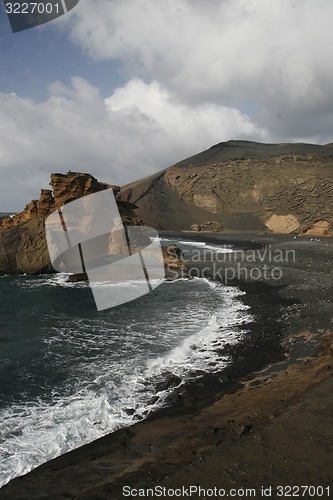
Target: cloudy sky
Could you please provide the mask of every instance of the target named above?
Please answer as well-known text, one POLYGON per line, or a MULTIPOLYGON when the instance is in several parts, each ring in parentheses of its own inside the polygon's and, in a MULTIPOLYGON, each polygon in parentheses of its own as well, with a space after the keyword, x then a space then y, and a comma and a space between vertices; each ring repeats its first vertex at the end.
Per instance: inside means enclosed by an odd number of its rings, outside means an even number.
POLYGON ((268 142, 308 142, 325 143, 333 141, 333 33, 332 29, 333 3, 327 0, 80 0, 78 6, 65 16, 44 26, 13 34, 1 2, 0 19, 0 211, 20 211, 30 199, 38 197, 40 188, 48 187, 50 172, 87 171, 107 182, 123 184, 152 173, 220 142, 232 139, 244 139, 268 142))

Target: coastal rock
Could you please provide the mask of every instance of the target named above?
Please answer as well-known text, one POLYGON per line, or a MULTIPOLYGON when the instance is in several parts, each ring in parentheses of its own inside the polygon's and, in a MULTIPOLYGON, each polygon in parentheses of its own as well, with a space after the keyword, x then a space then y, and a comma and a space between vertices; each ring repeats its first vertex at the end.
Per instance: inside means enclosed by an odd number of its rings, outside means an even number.
POLYGON ((85 273, 78 273, 76 274, 70 275, 67 280, 67 282, 73 283, 77 282, 88 281, 88 275, 85 273))
POLYGON ((41 217, 36 217, 9 229, 0 231, 0 274, 22 274, 26 273, 31 274, 46 273, 53 272, 49 257, 46 241, 43 220, 41 217))
POLYGON ((17 227, 18 225, 39 217, 46 218, 49 213, 53 210, 54 204, 54 199, 51 190, 42 189, 41 194, 39 200, 33 200, 29 203, 28 203, 23 211, 11 217, 6 217, 0 221, 0 229, 8 229, 13 227, 17 227))
POLYGON ((185 267, 185 262, 183 258, 182 257, 182 253, 178 246, 176 245, 169 245, 169 246, 162 248, 163 259, 165 264, 166 268, 173 269, 184 270, 186 266, 185 267))
POLYGON ((177 387, 181 382, 181 378, 178 376, 172 373, 168 373, 165 377, 164 381, 157 384, 156 386, 156 390, 157 392, 164 391, 173 387, 177 387))
POLYGON ((302 233, 305 235, 312 236, 326 236, 330 234, 330 222, 327 220, 318 220, 302 233))
MULTIPOLYGON (((120 187, 100 182, 89 174, 83 173, 68 172, 67 174, 51 174, 51 182, 52 190, 42 189, 40 198, 29 203, 23 211, 11 217, 4 217, 0 219, 0 274, 31 274, 50 273, 54 272, 50 261, 45 234, 44 222, 48 215, 58 208, 80 197, 111 188, 115 195, 119 192, 120 187)), ((123 231, 114 230, 110 235, 101 236, 98 248, 104 256, 105 251, 115 254, 127 252, 127 242, 123 231)), ((124 226, 140 226, 145 223, 136 215, 136 205, 128 201, 118 200, 117 204, 124 226)), ((174 244, 170 251, 163 249, 163 258, 166 270, 173 269, 184 269, 184 264, 180 257, 180 251, 174 244)), ((69 281, 73 282, 85 280, 87 275, 81 274, 75 274, 69 277, 69 281)), ((147 236, 146 241, 147 247, 151 242, 147 236)), ((138 241, 142 245, 142 236, 138 241)), ((133 249, 132 252, 141 248, 133 249)), ((95 257, 99 258, 96 252, 95 257)))
POLYGON ((266 225, 268 229, 275 233, 288 234, 298 229, 300 225, 297 219, 293 214, 285 215, 277 215, 275 214, 270 217, 270 219, 266 221, 265 225, 266 225))
POLYGON ((63 174, 57 173, 51 174, 51 179, 50 184, 52 188, 55 208, 57 208, 78 198, 104 190, 108 188, 112 188, 115 195, 117 194, 120 189, 119 186, 116 186, 98 181, 96 178, 91 175, 86 173, 74 172, 68 171, 67 174, 63 174))
POLYGON ((206 221, 200 224, 192 224, 191 226, 191 230, 194 231, 201 231, 218 232, 223 230, 223 226, 219 223, 216 221, 206 221))
MULTIPOLYGON (((83 196, 111 188, 116 196, 120 187, 100 182, 91 175, 84 173, 76 173, 70 171, 66 174, 51 174, 51 182, 52 190, 42 189, 39 200, 32 200, 23 211, 11 217, 0 218, 0 274, 26 273, 31 274, 54 272, 50 262, 45 234, 44 223, 48 215, 61 206, 83 196)), ((125 225, 140 225, 144 223, 135 214, 136 206, 132 203, 121 201, 117 202, 120 214, 125 225)))

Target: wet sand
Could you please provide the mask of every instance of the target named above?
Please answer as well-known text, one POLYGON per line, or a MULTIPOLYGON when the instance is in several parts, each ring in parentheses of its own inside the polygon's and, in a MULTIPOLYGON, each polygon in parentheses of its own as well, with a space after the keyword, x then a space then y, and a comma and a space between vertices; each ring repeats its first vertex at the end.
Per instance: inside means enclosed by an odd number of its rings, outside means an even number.
MULTIPOLYGON (((219 375, 206 377, 174 395, 171 407, 128 429, 123 429, 45 464, 22 478, 17 478, 1 489, 1 499, 77 498, 84 499, 123 499, 123 487, 137 488, 174 488, 194 486, 225 489, 252 488, 256 490, 256 498, 262 498, 260 487, 273 487, 270 498, 279 498, 277 486, 308 485, 330 487, 332 496, 333 420, 333 281, 332 260, 333 240, 263 236, 233 236, 233 243, 239 248, 261 251, 268 244, 272 249, 295 248, 295 259, 281 264, 283 275, 281 279, 256 282, 237 278, 230 285, 236 284, 246 292, 242 300, 249 305, 255 320, 251 325, 239 325, 247 331, 249 340, 232 353, 234 361, 233 367, 219 375)), ((231 240, 230 236, 200 234, 200 240, 222 244, 231 240)), ((255 263, 259 266, 274 264, 264 261, 255 263)), ((144 493, 140 498, 155 498, 144 493)), ((243 268, 254 263, 242 262, 243 268)), ((325 489, 322 498, 329 498, 325 489)), ((198 492, 190 498, 200 498, 198 492)), ((228 267, 238 264, 229 262, 228 267)))

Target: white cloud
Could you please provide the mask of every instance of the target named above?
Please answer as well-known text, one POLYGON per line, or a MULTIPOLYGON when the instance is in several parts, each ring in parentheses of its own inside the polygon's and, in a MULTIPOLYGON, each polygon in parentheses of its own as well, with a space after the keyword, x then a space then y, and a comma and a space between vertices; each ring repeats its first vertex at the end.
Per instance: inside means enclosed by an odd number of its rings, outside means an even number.
POLYGON ((1 210, 21 209, 32 197, 39 196, 38 187, 47 187, 51 171, 87 171, 105 181, 122 184, 150 174, 216 143, 233 137, 265 139, 265 131, 255 126, 248 117, 236 109, 213 104, 188 105, 180 102, 166 89, 156 82, 148 84, 138 79, 131 80, 124 87, 116 89, 110 97, 103 100, 96 88, 80 77, 74 77, 70 88, 57 81, 50 86, 50 96, 47 101, 39 103, 11 94, 0 94, 0 169, 2 180, 0 187, 1 210), (13 192, 17 196, 17 200, 13 200, 13 192))
POLYGON ((93 57, 100 60, 119 59, 127 70, 128 78, 139 77, 146 81, 158 81, 181 101, 189 103, 217 103, 242 108, 248 102, 254 103, 254 107, 262 110, 257 119, 261 126, 269 129, 274 140, 293 139, 302 136, 316 136, 323 141, 330 137, 331 129, 327 127, 327 118, 321 121, 320 116, 323 108, 333 119, 333 59, 331 48, 333 41, 331 22, 333 15, 333 3, 326 0, 278 0, 165 0, 137 0, 107 1, 97 0, 93 2, 81 2, 69 20, 68 28, 74 41, 78 43, 93 57), (311 128, 303 116, 309 120, 315 119, 311 128))
POLYGON ((156 81, 146 85, 142 80, 135 79, 128 82, 123 88, 118 88, 110 98, 106 99, 106 103, 112 112, 121 112, 129 118, 131 122, 138 120, 149 125, 156 139, 159 137, 161 147, 164 141, 166 148, 172 147, 177 151, 182 150, 183 154, 194 152, 194 148, 204 148, 216 141, 228 139, 236 135, 241 138, 256 138, 261 141, 268 137, 267 133, 262 129, 257 128, 251 121, 249 117, 243 114, 237 109, 209 103, 193 105, 180 102, 156 81))

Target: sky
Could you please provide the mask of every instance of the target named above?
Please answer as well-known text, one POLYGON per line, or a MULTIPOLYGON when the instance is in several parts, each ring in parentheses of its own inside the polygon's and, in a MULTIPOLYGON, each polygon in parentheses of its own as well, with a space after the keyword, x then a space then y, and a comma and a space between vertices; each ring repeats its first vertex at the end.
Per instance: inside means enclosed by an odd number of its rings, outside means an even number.
POLYGON ((238 139, 266 142, 307 142, 324 144, 333 141, 333 29, 333 2, 325 0, 82 0, 70 13, 42 26, 13 34, 1 1, 0 6, 0 211, 19 211, 33 198, 39 198, 40 188, 47 188, 51 172, 83 171, 91 173, 101 181, 122 185, 153 173, 222 141, 238 139))

